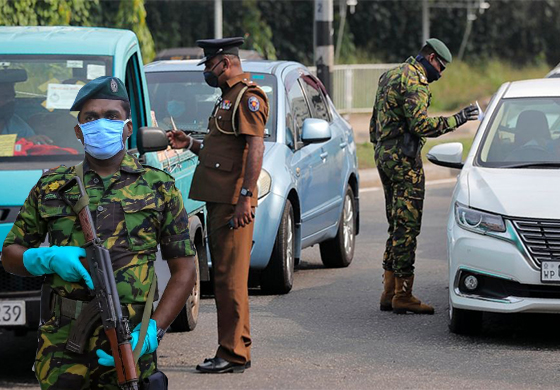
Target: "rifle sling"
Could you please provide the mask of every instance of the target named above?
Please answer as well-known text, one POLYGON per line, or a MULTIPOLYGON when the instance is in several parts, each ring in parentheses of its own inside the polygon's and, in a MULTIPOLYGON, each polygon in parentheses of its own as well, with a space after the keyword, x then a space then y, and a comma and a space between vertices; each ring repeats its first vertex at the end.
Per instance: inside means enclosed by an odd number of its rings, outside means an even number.
MULTIPOLYGON (((85 192, 83 197, 82 197, 75 203, 73 207, 72 207, 77 216, 81 210, 85 207, 88 207, 90 202, 89 195, 88 197, 87 192, 85 192)), ((85 185, 83 171, 83 162, 81 162, 75 166, 75 170, 76 176, 78 176, 82 182, 85 190, 85 185)))

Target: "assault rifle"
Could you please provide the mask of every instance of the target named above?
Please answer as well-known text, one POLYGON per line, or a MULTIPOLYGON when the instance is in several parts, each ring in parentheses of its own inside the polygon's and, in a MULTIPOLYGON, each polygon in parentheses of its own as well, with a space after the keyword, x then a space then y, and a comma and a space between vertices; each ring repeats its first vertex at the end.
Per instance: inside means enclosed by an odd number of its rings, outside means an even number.
MULTIPOLYGON (((114 357, 118 384, 122 390, 138 390, 138 379, 135 361, 130 343, 131 335, 128 319, 123 316, 112 267, 109 251, 101 245, 101 240, 97 237, 89 207, 89 200, 80 176, 76 176, 58 190, 62 199, 73 208, 78 216, 86 242, 84 249, 86 250, 87 266, 93 280, 95 299, 87 306, 94 306, 96 310, 87 310, 95 314, 99 312, 104 330, 110 343, 113 359, 114 357), (67 191, 77 184, 79 191, 79 200, 75 203, 71 203, 66 195, 67 191)), ((70 336, 67 348, 71 350, 74 348, 78 354, 80 349, 84 350, 80 342, 73 344, 70 336)))

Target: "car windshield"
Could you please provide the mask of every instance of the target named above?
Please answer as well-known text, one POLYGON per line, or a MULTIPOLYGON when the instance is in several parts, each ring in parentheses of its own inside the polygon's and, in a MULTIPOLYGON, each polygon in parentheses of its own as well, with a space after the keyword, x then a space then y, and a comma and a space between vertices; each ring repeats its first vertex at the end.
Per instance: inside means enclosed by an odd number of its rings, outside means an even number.
MULTIPOLYGON (((174 125, 178 129, 185 130, 195 133, 206 134, 208 127, 208 120, 221 93, 219 88, 213 88, 207 85, 204 79, 202 71, 171 71, 167 72, 150 72, 146 74, 151 105, 157 126, 165 130, 172 130, 174 125)), ((265 126, 265 137, 275 138, 275 100, 276 80, 275 76, 269 74, 251 73, 251 79, 260 86, 267 95, 270 107, 268 120, 265 126)))
POLYGON ((478 152, 477 159, 478 165, 486 167, 503 168, 541 168, 560 167, 560 98, 545 97, 547 98, 526 98, 502 99, 494 113, 478 152))
POLYGON ((0 55, 0 162, 29 163, 44 167, 41 163, 52 161, 62 162, 70 160, 83 159, 83 148, 75 137, 73 129, 77 122, 77 113, 69 110, 80 88, 89 81, 99 76, 111 74, 112 64, 111 57, 59 55, 0 55))

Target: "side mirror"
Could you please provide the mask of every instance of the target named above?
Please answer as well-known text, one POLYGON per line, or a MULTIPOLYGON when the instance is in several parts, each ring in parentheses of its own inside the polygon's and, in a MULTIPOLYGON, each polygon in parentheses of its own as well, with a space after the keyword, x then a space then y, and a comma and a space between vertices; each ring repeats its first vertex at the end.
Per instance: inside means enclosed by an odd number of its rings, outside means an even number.
POLYGON ((331 130, 329 125, 327 121, 321 119, 309 118, 304 121, 303 125, 302 134, 302 140, 304 144, 317 143, 321 143, 327 141, 331 138, 331 130))
POLYGON ((453 143, 449 143, 437 145, 430 149, 427 155, 428 160, 434 164, 446 167, 458 169, 462 168, 464 164, 462 163, 463 145, 460 143, 455 142, 453 143))
POLYGON ((152 152, 166 150, 168 146, 168 139, 165 131, 156 127, 141 127, 138 132, 137 137, 137 148, 140 155, 142 155, 148 152, 152 152))

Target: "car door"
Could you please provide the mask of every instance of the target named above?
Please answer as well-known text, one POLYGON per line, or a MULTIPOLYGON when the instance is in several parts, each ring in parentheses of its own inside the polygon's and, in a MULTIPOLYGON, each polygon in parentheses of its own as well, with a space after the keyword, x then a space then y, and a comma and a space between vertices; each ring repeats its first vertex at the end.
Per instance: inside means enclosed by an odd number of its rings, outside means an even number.
POLYGON ((304 145, 301 138, 304 120, 312 117, 309 105, 302 88, 300 72, 293 71, 297 73, 288 78, 286 85, 289 109, 293 119, 292 124, 295 134, 295 149, 290 164, 290 168, 296 178, 298 193, 300 199, 302 227, 302 247, 308 245, 319 232, 324 228, 319 217, 322 204, 326 201, 327 197, 322 191, 325 186, 327 177, 322 155, 322 144, 314 144, 304 145))
POLYGON ((325 175, 316 184, 321 187, 316 188, 322 192, 322 197, 318 212, 318 222, 316 223, 324 228, 335 225, 338 221, 340 216, 340 210, 345 183, 344 164, 344 153, 347 145, 346 138, 339 127, 333 123, 332 117, 326 100, 324 88, 320 82, 311 75, 304 75, 301 79, 301 83, 303 87, 311 112, 313 118, 324 120, 328 122, 331 130, 331 139, 325 142, 320 144, 320 154, 322 161, 321 175, 325 175))

